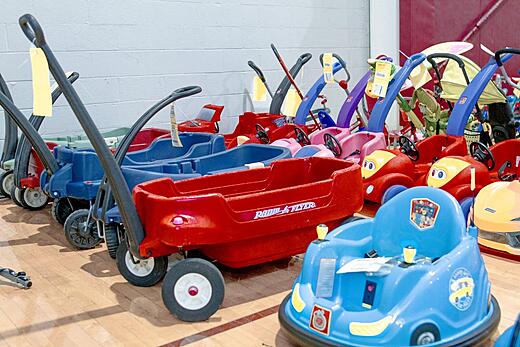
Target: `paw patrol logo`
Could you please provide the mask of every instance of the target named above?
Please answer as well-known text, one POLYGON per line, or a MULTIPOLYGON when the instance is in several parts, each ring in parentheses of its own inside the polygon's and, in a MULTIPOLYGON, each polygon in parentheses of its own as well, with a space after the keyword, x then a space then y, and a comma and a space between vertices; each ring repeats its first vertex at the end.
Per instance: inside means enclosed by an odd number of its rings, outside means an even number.
POLYGON ((449 300, 452 305, 460 311, 464 311, 468 309, 471 305, 473 298, 474 281, 470 273, 467 269, 463 268, 457 268, 453 273, 450 279, 449 288, 449 300))
POLYGON ((310 320, 310 325, 309 323, 310 328, 314 330, 323 334, 328 335, 329 333, 330 321, 331 315, 331 311, 327 309, 321 307, 317 305, 314 305, 311 315, 310 320))
POLYGON ((422 230, 433 227, 437 218, 440 208, 440 206, 434 202, 426 198, 422 198, 418 199, 411 199, 410 219, 413 224, 418 228, 422 230))

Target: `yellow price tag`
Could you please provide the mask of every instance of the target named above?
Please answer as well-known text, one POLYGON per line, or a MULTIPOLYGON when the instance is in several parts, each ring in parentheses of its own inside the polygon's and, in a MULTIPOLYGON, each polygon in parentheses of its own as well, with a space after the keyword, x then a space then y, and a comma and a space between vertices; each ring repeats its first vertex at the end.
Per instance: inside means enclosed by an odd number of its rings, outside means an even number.
POLYGON ((265 101, 267 98, 267 90, 264 84, 258 76, 254 76, 253 83, 253 101, 265 101))
POLYGON ((286 116, 291 117, 295 117, 296 115, 297 110, 301 102, 301 99, 295 89, 291 88, 287 93, 283 107, 283 111, 282 113, 286 116))
POLYGON ((327 84, 332 83, 334 83, 333 66, 333 57, 332 53, 325 53, 322 60, 323 62, 323 72, 324 80, 327 84))
POLYGON ((40 48, 30 48, 30 54, 32 70, 33 100, 33 114, 39 116, 44 116, 48 117, 52 116, 52 101, 48 62, 44 53, 40 48))
POLYGON ((174 103, 172 103, 170 113, 170 120, 171 134, 172 146, 175 147, 183 147, 182 143, 179 136, 178 125, 177 126, 176 116, 174 108, 174 103))
POLYGON ((375 70, 373 83, 372 86, 371 93, 379 97, 385 97, 387 92, 388 85, 391 79, 391 74, 392 66, 390 62, 382 61, 377 61, 375 70))

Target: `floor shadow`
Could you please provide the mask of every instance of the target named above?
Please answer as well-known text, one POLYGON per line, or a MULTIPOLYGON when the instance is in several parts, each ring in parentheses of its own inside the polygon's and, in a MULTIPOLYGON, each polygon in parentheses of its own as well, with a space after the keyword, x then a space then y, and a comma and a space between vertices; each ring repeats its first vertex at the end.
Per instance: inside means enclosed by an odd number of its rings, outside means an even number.
POLYGON ((48 207, 41 210, 35 211, 31 211, 18 206, 9 200, 9 204, 6 203, 1 205, 11 205, 4 209, 10 213, 0 216, 3 220, 9 223, 14 223, 39 224, 49 224, 50 220, 51 220, 50 211, 48 207))

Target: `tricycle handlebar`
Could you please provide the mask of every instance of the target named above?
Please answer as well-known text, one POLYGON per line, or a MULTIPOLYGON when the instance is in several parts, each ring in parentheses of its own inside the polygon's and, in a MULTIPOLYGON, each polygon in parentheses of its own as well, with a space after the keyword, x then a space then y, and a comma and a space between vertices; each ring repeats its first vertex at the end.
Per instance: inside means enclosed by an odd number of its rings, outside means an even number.
POLYGON ((21 28, 26 37, 37 47, 39 48, 46 43, 43 31, 38 21, 30 14, 25 14, 20 17, 19 22, 21 28))
POLYGON ((249 66, 253 69, 260 79, 261 81, 265 83, 266 80, 264 75, 260 68, 256 65, 253 61, 249 60, 248 63, 249 66))
POLYGON ((495 53, 495 59, 497 63, 497 64, 500 68, 503 64, 502 60, 501 59, 501 55, 506 53, 520 55, 520 49, 510 48, 505 48, 503 49, 497 50, 495 53))

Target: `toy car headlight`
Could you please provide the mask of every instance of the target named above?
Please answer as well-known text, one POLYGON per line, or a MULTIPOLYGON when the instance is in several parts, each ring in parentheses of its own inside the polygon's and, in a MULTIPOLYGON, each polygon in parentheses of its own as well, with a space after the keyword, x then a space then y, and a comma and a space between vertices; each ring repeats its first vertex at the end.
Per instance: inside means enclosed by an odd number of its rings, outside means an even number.
POLYGON ((291 303, 294 309, 299 313, 301 313, 305 307, 306 306, 304 301, 303 300, 300 295, 299 288, 300 290, 300 284, 296 283, 292 292, 291 299, 291 303))

